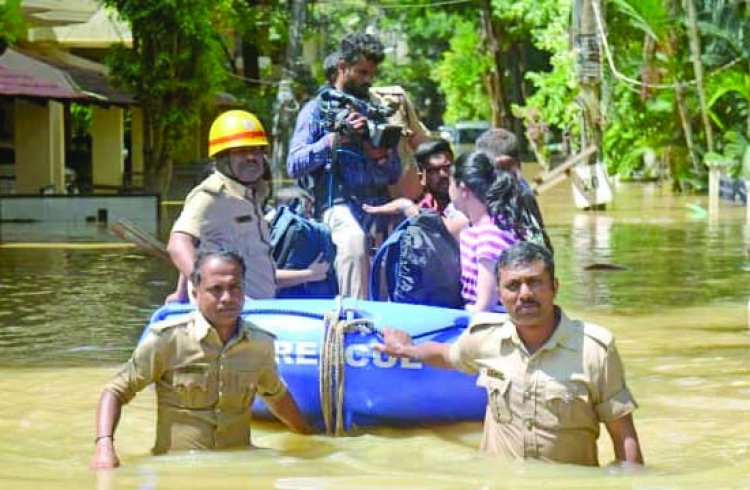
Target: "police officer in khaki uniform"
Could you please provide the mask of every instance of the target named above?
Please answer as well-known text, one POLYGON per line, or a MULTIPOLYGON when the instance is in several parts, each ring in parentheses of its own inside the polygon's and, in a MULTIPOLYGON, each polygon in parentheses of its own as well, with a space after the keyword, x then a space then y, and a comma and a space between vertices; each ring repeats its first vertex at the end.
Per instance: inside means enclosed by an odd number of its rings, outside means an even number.
POLYGON ((521 242, 503 252, 498 262, 500 298, 509 315, 479 314, 454 344, 430 342, 415 345, 404 332, 388 329, 384 330, 384 343, 374 346, 377 350, 396 356, 415 358, 436 367, 455 368, 479 375, 477 384, 487 389, 488 399, 481 450, 489 454, 513 458, 535 458, 548 461, 598 466, 597 444, 600 423, 604 423, 611 437, 617 461, 643 465, 639 442, 631 414, 637 406, 626 384, 622 364, 611 333, 602 327, 570 319, 554 303, 558 287, 552 256, 544 247, 528 242, 521 242))
POLYGON ((302 415, 277 371, 273 336, 240 318, 244 297, 242 282, 245 266, 240 256, 230 252, 199 252, 192 277, 197 310, 189 315, 155 325, 135 350, 131 358, 103 390, 98 407, 96 422, 95 455, 91 465, 95 469, 113 468, 120 464, 114 448, 115 430, 121 414, 121 407, 132 399, 136 393, 151 383, 156 385, 158 407, 156 437, 153 453, 160 454, 172 449, 202 449, 250 446, 250 408, 256 393, 262 396, 268 407, 290 428, 301 433, 311 433, 312 429, 302 415))
POLYGON ((221 113, 211 125, 209 136, 209 156, 214 159, 216 170, 188 194, 182 211, 172 228, 167 248, 174 264, 181 273, 176 291, 167 297, 167 302, 184 302, 188 300, 188 278, 191 274, 197 247, 212 248, 225 248, 237 251, 247 264, 244 286, 247 297, 255 299, 274 298, 277 287, 290 287, 304 282, 321 280, 325 277, 329 264, 320 258, 304 270, 276 270, 272 257, 268 224, 263 218, 262 205, 270 192, 270 170, 267 159, 269 142, 262 124, 254 114, 239 109, 221 113))

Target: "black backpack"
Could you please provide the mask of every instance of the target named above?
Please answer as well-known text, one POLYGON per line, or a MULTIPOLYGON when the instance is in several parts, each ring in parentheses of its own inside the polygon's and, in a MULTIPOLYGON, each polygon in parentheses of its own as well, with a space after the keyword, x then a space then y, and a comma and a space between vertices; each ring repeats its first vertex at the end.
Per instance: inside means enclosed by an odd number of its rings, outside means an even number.
POLYGON ((298 270, 306 268, 322 253, 324 258, 331 264, 325 279, 315 282, 306 283, 291 287, 279 289, 276 294, 276 298, 334 298, 338 293, 338 285, 333 264, 336 252, 336 248, 331 238, 330 229, 326 225, 304 217, 302 213, 304 206, 301 202, 294 202, 288 206, 284 205, 279 207, 271 225, 270 240, 272 248, 272 256, 278 268, 298 270))
POLYGON ((370 300, 380 300, 380 291, 381 263, 384 270, 388 297, 388 301, 456 308, 462 308, 464 303, 461 294, 461 274, 459 245, 457 241, 446 228, 440 215, 436 212, 423 210, 419 214, 403 221, 378 249, 373 260, 370 279, 370 300))

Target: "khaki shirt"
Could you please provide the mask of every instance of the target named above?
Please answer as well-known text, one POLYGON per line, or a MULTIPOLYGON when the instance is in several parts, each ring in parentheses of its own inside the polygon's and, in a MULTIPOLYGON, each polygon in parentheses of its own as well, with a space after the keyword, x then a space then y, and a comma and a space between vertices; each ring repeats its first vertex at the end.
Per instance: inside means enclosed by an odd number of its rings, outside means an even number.
POLYGON ((602 327, 570 319, 562 312, 560 321, 551 338, 537 351, 530 355, 508 316, 498 322, 496 317, 488 321, 478 314, 470 326, 450 348, 450 360, 458 369, 473 373, 479 372, 477 384, 488 391, 488 401, 481 451, 511 458, 537 458, 549 461, 587 465, 598 465, 596 441, 599 435, 599 424, 617 419, 632 412, 637 406, 625 382, 623 366, 611 333, 602 327))
POLYGON ((156 441, 153 451, 157 455, 172 449, 198 449, 246 446, 250 444, 250 408, 257 393, 272 403, 287 394, 286 386, 278 375, 275 357, 273 336, 242 320, 236 334, 224 346, 217 332, 198 311, 187 316, 153 325, 147 336, 135 350, 131 358, 104 389, 113 393, 125 405, 136 393, 151 383, 155 383, 158 403, 156 441))
POLYGON ((230 179, 219 172, 215 172, 189 192, 182 211, 171 231, 188 234, 200 240, 202 246, 208 246, 212 248, 226 248, 239 254, 245 261, 246 271, 244 279, 245 296, 255 299, 273 298, 276 293, 275 266, 272 258, 268 225, 260 211, 258 203, 262 197, 255 195, 256 191, 230 179))

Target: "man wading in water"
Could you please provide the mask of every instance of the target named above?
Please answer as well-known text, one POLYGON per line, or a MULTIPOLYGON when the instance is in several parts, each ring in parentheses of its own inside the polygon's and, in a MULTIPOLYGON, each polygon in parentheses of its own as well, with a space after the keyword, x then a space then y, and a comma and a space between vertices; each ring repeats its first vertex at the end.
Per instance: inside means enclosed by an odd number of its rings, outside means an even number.
POLYGON ((558 287, 551 253, 544 247, 528 242, 520 242, 501 253, 498 265, 499 296, 508 313, 507 319, 496 314, 476 314, 471 324, 455 343, 449 344, 430 342, 415 345, 404 331, 384 329, 384 343, 375 345, 376 350, 395 356, 414 358, 435 367, 453 368, 472 373, 479 372, 478 384, 487 389, 488 399, 481 450, 489 454, 510 458, 532 458, 555 462, 598 466, 597 442, 600 422, 604 424, 611 437, 616 459, 622 463, 642 465, 643 460, 632 414, 637 406, 625 382, 623 367, 611 333, 602 327, 568 318, 554 302, 558 287))
POLYGON ((198 254, 191 278, 197 311, 188 315, 153 325, 147 336, 134 351, 131 358, 104 389, 99 402, 96 419, 95 454, 91 464, 92 469, 106 469, 120 466, 114 445, 115 431, 120 418, 122 406, 128 403, 136 393, 153 382, 156 386, 158 408, 156 438, 153 454, 159 454, 174 449, 214 449, 250 446, 250 411, 255 395, 259 394, 272 412, 293 431, 306 434, 312 433, 313 429, 304 418, 277 371, 273 336, 240 318, 244 297, 243 280, 245 265, 239 256, 230 252, 202 252, 198 254))

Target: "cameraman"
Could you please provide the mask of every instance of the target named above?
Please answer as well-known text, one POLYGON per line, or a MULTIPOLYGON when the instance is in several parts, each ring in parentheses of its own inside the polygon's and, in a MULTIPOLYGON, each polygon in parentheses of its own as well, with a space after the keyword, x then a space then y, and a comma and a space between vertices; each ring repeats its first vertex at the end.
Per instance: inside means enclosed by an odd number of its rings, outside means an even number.
MULTIPOLYGON (((401 163, 395 150, 375 147, 367 137, 367 115, 349 108, 342 125, 344 130, 331 130, 326 121, 326 102, 321 95, 313 103, 307 104, 299 113, 291 141, 287 167, 291 177, 299 179, 308 176, 312 178, 315 207, 315 216, 330 226, 333 241, 337 248, 336 265, 340 294, 346 297, 366 298, 368 294, 369 267, 368 238, 378 218, 363 212, 362 205, 381 205, 389 200, 387 185, 396 183, 401 174, 401 163)), ((336 76, 333 85, 335 89, 363 101, 369 101, 369 89, 378 67, 384 58, 383 45, 376 37, 362 33, 352 33, 345 36, 340 44, 336 76)))

